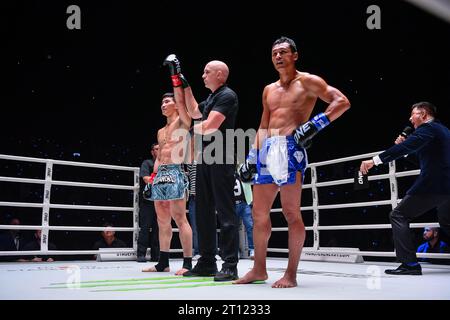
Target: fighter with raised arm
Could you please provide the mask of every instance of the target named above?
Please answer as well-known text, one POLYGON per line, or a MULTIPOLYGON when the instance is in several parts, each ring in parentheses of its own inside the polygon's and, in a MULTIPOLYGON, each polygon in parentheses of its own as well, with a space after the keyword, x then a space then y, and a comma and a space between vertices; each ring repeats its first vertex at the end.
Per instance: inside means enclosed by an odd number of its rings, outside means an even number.
POLYGON ((143 270, 145 272, 169 272, 169 253, 172 236, 171 218, 174 219, 179 230, 180 241, 183 249, 183 268, 177 271, 175 275, 181 275, 192 269, 192 230, 186 216, 186 193, 188 186, 187 178, 182 167, 188 147, 186 137, 191 124, 191 118, 187 112, 182 91, 181 83, 173 80, 179 69, 179 61, 168 55, 163 64, 169 66, 175 94, 169 93, 163 94, 161 109, 163 114, 167 119, 167 125, 158 131, 158 142, 160 150, 154 166, 157 173, 152 175, 152 199, 155 203, 159 228, 160 258, 157 265, 143 270))

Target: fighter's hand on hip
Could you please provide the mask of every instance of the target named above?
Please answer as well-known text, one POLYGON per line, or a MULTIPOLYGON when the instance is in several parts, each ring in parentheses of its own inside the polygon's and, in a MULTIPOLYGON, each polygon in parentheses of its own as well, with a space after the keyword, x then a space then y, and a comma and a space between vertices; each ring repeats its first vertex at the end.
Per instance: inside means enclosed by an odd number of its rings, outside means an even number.
POLYGON ((292 132, 296 144, 305 149, 311 145, 310 141, 317 133, 330 124, 328 117, 324 113, 320 113, 305 123, 301 125, 292 132))
POLYGON ((360 170, 363 174, 367 174, 370 169, 374 166, 374 161, 372 160, 365 160, 367 161, 362 161, 360 168, 360 170))

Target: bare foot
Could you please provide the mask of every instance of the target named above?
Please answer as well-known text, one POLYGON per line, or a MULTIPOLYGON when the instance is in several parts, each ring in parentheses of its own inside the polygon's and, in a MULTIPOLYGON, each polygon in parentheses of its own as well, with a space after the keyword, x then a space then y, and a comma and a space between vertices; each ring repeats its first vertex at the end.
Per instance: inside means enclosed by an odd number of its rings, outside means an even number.
POLYGON ((263 281, 268 279, 268 276, 266 272, 255 272, 253 268, 252 270, 248 272, 245 276, 235 281, 233 281, 233 284, 247 284, 251 283, 255 281, 263 281))
POLYGON ((179 270, 174 274, 177 275, 182 275, 188 271, 190 270, 183 268, 179 270))
MULTIPOLYGON (((142 269, 142 272, 158 272, 154 266, 151 267, 142 269)), ((168 267, 167 267, 162 271, 160 272, 170 272, 170 268, 168 267)))
POLYGON ((273 288, 286 288, 295 287, 297 286, 297 282, 295 277, 293 278, 291 278, 285 275, 286 276, 284 276, 273 284, 272 287, 273 288))

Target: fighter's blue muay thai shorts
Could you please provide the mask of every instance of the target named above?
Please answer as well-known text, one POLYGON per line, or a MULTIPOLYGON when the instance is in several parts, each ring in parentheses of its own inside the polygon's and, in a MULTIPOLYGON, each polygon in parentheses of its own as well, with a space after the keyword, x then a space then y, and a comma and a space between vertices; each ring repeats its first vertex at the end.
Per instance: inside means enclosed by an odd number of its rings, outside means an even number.
POLYGON ((295 142, 293 136, 274 136, 266 139, 263 143, 263 145, 259 151, 257 159, 257 172, 255 176, 254 184, 269 184, 273 183, 279 186, 290 184, 294 184, 296 180, 296 175, 297 171, 301 171, 302 175, 302 180, 304 180, 305 171, 308 163, 307 154, 305 149, 298 146, 295 142))
POLYGON ((151 200, 155 201, 174 200, 182 199, 186 197, 189 183, 186 175, 180 164, 168 164, 164 165, 160 165, 156 176, 154 179, 152 187, 152 195, 151 200))

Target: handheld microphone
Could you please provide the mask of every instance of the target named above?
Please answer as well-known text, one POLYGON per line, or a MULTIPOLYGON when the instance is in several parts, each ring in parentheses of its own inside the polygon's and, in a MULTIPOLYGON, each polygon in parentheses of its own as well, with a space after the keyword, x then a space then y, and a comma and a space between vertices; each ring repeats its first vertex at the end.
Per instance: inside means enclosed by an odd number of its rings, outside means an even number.
MULTIPOLYGON (((406 139, 414 130, 414 129, 408 126, 404 128, 400 135, 406 139)), ((407 158, 409 154, 405 154, 407 155, 404 155, 404 158, 407 158)))
POLYGON ((406 127, 405 127, 402 131, 400 135, 405 138, 407 138, 414 130, 414 129, 408 126, 406 127))

